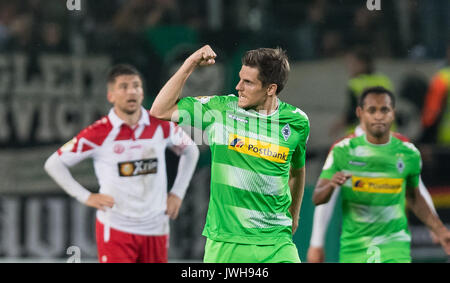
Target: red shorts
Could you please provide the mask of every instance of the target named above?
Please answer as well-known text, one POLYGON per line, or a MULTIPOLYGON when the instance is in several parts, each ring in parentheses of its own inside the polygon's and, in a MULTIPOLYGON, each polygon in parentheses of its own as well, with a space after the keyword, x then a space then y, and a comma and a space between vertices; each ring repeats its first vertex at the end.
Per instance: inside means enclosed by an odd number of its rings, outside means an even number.
POLYGON ((99 262, 104 263, 168 263, 168 235, 154 236, 137 235, 120 231, 110 228, 109 239, 106 243, 104 237, 104 225, 96 219, 96 237, 99 262))

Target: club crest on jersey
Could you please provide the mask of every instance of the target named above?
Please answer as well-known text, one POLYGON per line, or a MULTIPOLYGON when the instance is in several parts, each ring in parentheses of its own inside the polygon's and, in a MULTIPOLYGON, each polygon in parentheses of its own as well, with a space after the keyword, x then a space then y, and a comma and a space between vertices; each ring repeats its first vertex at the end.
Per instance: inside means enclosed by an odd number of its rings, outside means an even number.
POLYGON ((281 131, 285 141, 287 141, 291 134, 291 130, 289 124, 286 124, 282 129, 281 131))
POLYGON ((398 159, 397 164, 396 166, 399 172, 399 173, 403 173, 404 169, 405 169, 405 165, 402 159, 398 159))
POLYGON ((147 159, 132 161, 118 163, 119 176, 124 177, 129 177, 149 174, 153 174, 157 173, 157 168, 158 162, 156 158, 152 158, 154 159, 147 159))
POLYGON ((114 153, 119 154, 123 153, 125 151, 125 147, 121 144, 115 144, 113 149, 114 153))

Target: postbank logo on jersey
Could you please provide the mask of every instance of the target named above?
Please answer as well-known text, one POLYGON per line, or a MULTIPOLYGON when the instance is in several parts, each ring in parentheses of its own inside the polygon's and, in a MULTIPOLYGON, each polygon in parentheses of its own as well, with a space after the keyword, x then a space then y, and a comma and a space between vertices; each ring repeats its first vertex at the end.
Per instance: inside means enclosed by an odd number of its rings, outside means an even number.
POLYGON ((228 149, 236 151, 240 153, 245 154, 256 157, 279 163, 286 163, 289 153, 289 148, 266 142, 260 141, 255 139, 244 137, 234 134, 229 135, 228 149))
POLYGON ((352 176, 352 187, 354 191, 366 192, 373 193, 377 193, 396 194, 400 193, 402 190, 403 179, 399 178, 382 178, 366 177, 362 177, 352 176))
POLYGON ((119 163, 118 164, 119 175, 122 177, 129 177, 136 176, 140 175, 153 174, 157 173, 157 167, 158 163, 156 158, 151 158, 153 159, 147 159, 132 161, 123 162, 119 163))

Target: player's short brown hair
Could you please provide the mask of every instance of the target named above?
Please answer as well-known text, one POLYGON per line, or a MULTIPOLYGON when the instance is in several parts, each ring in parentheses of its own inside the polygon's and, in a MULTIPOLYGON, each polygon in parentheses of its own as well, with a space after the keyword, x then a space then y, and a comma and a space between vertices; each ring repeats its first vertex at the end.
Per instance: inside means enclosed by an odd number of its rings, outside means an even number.
POLYGON ((142 82, 143 80, 141 73, 133 66, 128 64, 117 64, 110 68, 107 75, 107 82, 108 84, 116 82, 115 81, 115 80, 118 76, 125 75, 138 75, 142 82))
POLYGON ((277 89, 276 94, 278 94, 282 91, 285 86, 287 82, 290 69, 288 58, 285 51, 279 47, 274 49, 270 48, 261 48, 253 50, 247 51, 242 58, 242 65, 252 67, 258 69, 259 73, 258 79, 261 81, 263 86, 266 86, 270 84, 277 84, 277 89))

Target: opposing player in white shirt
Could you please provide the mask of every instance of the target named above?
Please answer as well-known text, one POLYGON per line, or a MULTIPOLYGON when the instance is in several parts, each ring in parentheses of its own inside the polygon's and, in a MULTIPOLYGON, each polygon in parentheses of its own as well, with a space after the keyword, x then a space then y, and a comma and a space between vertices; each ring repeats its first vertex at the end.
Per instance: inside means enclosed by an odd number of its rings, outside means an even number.
POLYGON ((44 166, 47 172, 67 193, 86 205, 97 209, 96 234, 99 262, 168 262, 168 252, 169 218, 176 218, 199 157, 199 150, 190 138, 174 123, 159 120, 151 116, 141 105, 144 97, 142 77, 134 67, 127 65, 115 65, 108 74, 107 95, 108 101, 114 105, 108 115, 84 129, 74 138, 49 157, 44 166), (99 193, 91 193, 73 178, 68 169, 86 158, 92 158, 96 175, 100 186, 99 193), (177 175, 172 188, 168 194, 165 155, 165 148, 170 148, 180 156, 177 175))

